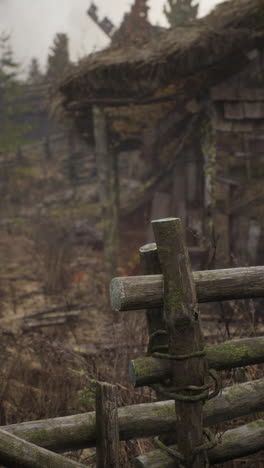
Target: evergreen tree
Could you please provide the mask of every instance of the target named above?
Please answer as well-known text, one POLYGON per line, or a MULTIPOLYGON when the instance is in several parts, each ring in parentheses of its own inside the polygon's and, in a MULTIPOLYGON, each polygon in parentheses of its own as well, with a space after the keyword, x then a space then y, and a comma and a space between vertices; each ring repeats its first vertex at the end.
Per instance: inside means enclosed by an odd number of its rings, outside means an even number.
POLYGON ((171 27, 176 27, 183 26, 189 23, 197 17, 199 4, 192 5, 193 0, 167 0, 167 4, 163 10, 166 17, 171 27))
POLYGON ((31 62, 29 66, 28 81, 31 84, 40 84, 43 82, 44 78, 42 73, 41 72, 39 62, 37 58, 32 58, 31 62))
POLYGON ((17 71, 18 64, 14 61, 13 57, 13 53, 10 44, 10 39, 8 35, 2 32, 0 35, 0 86, 1 92, 5 87, 5 83, 9 82, 15 78, 17 71))
POLYGON ((62 75, 65 70, 70 66, 69 51, 69 45, 68 36, 64 33, 57 33, 54 39, 53 44, 51 48, 50 54, 48 55, 47 66, 47 77, 49 81, 58 80, 62 75))
POLYGON ((19 121, 19 115, 22 110, 21 98, 22 90, 22 85, 18 78, 19 67, 13 57, 13 53, 10 44, 10 37, 3 33, 0 36, 0 152, 9 151, 15 149, 26 141, 26 135, 29 129, 28 127, 19 121))

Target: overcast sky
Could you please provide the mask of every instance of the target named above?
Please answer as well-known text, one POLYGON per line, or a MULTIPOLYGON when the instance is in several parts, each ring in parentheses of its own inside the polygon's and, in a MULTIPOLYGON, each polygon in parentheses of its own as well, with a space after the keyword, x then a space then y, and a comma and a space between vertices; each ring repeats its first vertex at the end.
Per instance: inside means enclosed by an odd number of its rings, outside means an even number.
MULTIPOLYGON (((49 48, 56 32, 67 32, 70 39, 70 50, 72 61, 106 45, 108 41, 105 36, 86 14, 92 0, 0 0, 0 30, 10 33, 16 58, 21 63, 25 73, 31 57, 38 57, 44 69, 49 48)), ((120 22, 124 13, 129 9, 134 0, 93 0, 98 5, 100 18, 107 15, 117 26, 120 22)), ((150 12, 150 19, 153 24, 167 24, 162 11, 165 0, 149 0, 150 12)), ((218 3, 223 0, 200 0, 200 15, 204 15, 218 3)))

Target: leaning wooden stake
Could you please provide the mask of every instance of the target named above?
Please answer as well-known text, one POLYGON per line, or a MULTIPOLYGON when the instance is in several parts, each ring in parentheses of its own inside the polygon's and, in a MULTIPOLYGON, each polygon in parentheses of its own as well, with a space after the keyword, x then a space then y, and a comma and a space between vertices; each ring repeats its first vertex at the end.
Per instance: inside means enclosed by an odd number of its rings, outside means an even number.
MULTIPOLYGON (((195 401, 195 397, 202 392, 202 387, 205 385, 205 378, 206 364, 203 356, 204 344, 200 324, 200 319, 195 289, 188 252, 185 241, 181 220, 174 218, 170 218, 152 222, 164 279, 164 314, 167 327, 169 343, 169 355, 178 357, 183 356, 189 356, 185 359, 172 359, 172 383, 176 388, 175 406, 177 417, 177 426, 175 426, 175 441, 177 441, 178 449, 187 466, 192 464, 192 468, 203 468, 206 464, 204 453, 198 452, 193 462, 196 448, 203 444, 203 404, 201 400, 195 401), (191 386, 201 388, 198 392, 185 389, 191 386), (186 398, 181 401, 181 397, 186 398), (189 397, 194 397, 192 401, 189 397)), ((175 460, 175 468, 179 464, 175 460)))
POLYGON ((97 468, 119 468, 119 449, 118 445, 119 441, 119 427, 118 420, 117 397, 118 395, 116 387, 107 383, 102 383, 98 382, 96 385, 96 429, 97 435, 96 452, 97 468))

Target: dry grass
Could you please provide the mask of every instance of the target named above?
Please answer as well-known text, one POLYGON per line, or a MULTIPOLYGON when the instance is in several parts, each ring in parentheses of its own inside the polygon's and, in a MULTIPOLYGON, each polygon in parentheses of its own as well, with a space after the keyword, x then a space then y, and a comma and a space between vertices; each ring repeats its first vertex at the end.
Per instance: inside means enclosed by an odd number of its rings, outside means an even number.
MULTIPOLYGON (((127 369, 130 360, 145 354, 147 338, 147 327, 145 317, 141 312, 123 313, 113 315, 109 309, 102 270, 102 259, 99 253, 90 252, 90 258, 86 247, 79 247, 72 251, 72 256, 60 256, 62 271, 70 272, 75 282, 70 281, 64 295, 57 291, 66 283, 58 281, 59 288, 47 288, 47 284, 56 284, 47 282, 48 269, 43 268, 40 263, 34 261, 36 249, 43 258, 46 251, 52 257, 53 248, 49 245, 58 245, 58 237, 53 235, 53 229, 48 240, 36 236, 35 244, 30 244, 30 248, 24 249, 19 260, 19 240, 16 239, 15 272, 19 262, 31 264, 40 289, 45 292, 43 302, 53 304, 63 300, 70 300, 91 303, 90 307, 81 314, 77 322, 61 327, 42 328, 26 334, 20 329, 15 332, 6 330, 1 333, 0 349, 1 355, 1 379, 3 383, 0 396, 1 401, 0 420, 1 425, 24 421, 54 417, 94 410, 94 380, 108 381, 119 387, 119 406, 155 400, 154 393, 148 387, 134 391, 129 381, 127 369), (48 295, 47 291, 52 292, 52 296, 48 295), (81 352, 75 352, 79 347, 81 352)), ((205 324, 218 330, 216 341, 257 334, 261 325, 258 304, 251 301, 239 301, 214 307, 216 320, 213 324, 205 324)), ((121 467, 132 467, 134 457, 154 448, 151 439, 120 443, 120 459, 121 467)), ((260 377, 262 372, 261 367, 254 366, 221 374, 224 386, 260 377)), ((246 468, 263 466, 263 460, 260 455, 222 465, 230 468, 246 468)), ((66 454, 95 466, 95 452, 89 450, 66 454)), ((9 289, 4 281, 2 289, 9 300, 4 302, 3 315, 10 309, 11 317, 15 316, 9 289)), ((122 270, 122 274, 138 271, 132 251, 130 265, 131 271, 122 270)), ((9 263, 8 276, 13 275, 11 257, 7 255, 6 259, 9 263)), ((25 282, 20 285, 15 282, 17 288, 16 297, 21 297, 21 288, 25 287, 25 282)), ((232 423, 238 425, 254 418, 254 414, 250 418, 232 423)), ((220 426, 217 430, 225 431, 231 423, 220 426)), ((17 303, 17 314, 21 309, 21 299, 17 303)), ((32 312, 33 303, 26 302, 32 312)), ((48 266, 53 264, 47 261, 48 266)))

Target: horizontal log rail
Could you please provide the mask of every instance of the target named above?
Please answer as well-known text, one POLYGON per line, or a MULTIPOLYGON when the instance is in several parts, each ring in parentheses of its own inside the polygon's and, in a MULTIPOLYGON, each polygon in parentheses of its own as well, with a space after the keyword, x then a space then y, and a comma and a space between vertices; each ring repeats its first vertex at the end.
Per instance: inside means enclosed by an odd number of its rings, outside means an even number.
MULTIPOLYGON (((52 419, 22 423, 1 427, 5 431, 34 444, 54 451, 77 450, 96 446, 96 419, 95 412, 88 413, 52 419)), ((126 440, 156 436, 158 429, 159 434, 166 434, 175 429, 176 418, 175 414, 174 401, 163 401, 154 403, 147 403, 119 408, 118 415, 120 434, 120 440, 126 440)), ((264 410, 264 378, 258 380, 237 385, 224 389, 221 395, 207 402, 204 406, 204 422, 206 426, 212 426, 233 419, 244 417, 251 413, 259 412, 264 410)))
MULTIPOLYGON (((193 276, 197 292, 198 302, 202 303, 218 301, 262 297, 264 297, 264 266, 258 267, 250 267, 203 271, 193 272, 193 276)), ((141 276, 114 278, 111 282, 110 288, 111 306, 114 311, 123 311, 147 309, 159 307, 163 305, 163 275, 145 275, 141 276)))
MULTIPOLYGON (((206 348, 206 356, 207 354, 209 368, 212 368, 218 371, 251 365, 264 363, 264 336, 260 336, 262 337, 239 339, 241 340, 231 340, 217 345, 213 345, 206 348)), ((171 373, 171 361, 165 359, 161 359, 150 357, 144 357, 131 361, 129 371, 131 381, 135 388, 158 383, 170 377, 171 373)))
MULTIPOLYGON (((264 420, 258 420, 235 429, 228 430, 224 434, 219 436, 220 443, 215 447, 208 451, 209 460, 212 465, 247 456, 258 452, 264 449, 264 420)), ((145 455, 135 458, 135 468, 175 468, 175 460, 168 454, 164 451, 160 450, 156 450, 145 455)), ((170 448, 178 449, 175 446, 170 448)))
POLYGON ((46 467, 59 468, 63 467, 66 468, 85 468, 85 466, 77 462, 54 453, 19 438, 18 437, 3 430, 0 430, 0 465, 4 464, 5 468, 12 468, 16 467, 23 468, 42 468, 46 467))

